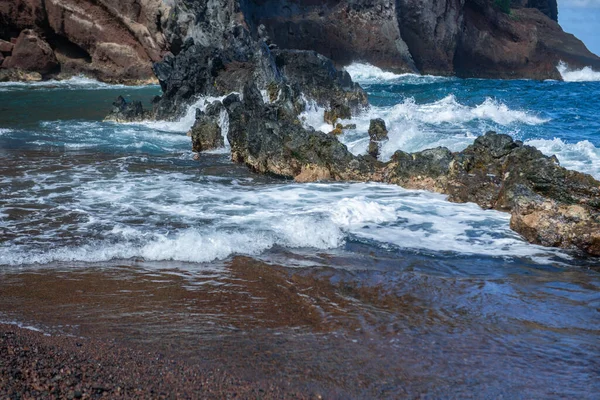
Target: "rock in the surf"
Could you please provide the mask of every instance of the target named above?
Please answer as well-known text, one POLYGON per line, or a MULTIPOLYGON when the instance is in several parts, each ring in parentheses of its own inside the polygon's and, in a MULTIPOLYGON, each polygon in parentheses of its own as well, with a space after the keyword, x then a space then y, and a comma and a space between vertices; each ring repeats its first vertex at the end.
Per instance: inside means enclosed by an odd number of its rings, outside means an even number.
POLYGON ((600 256, 600 183, 589 175, 568 170, 560 166, 556 158, 546 156, 535 148, 514 140, 509 136, 488 132, 462 152, 452 153, 447 149, 442 148, 411 154, 397 152, 386 167, 388 180, 407 188, 432 190, 449 195, 449 200, 455 202, 475 202, 483 208, 511 212, 511 228, 521 234, 530 242, 547 246, 570 248, 578 248, 590 254, 600 256))
POLYGON ((274 104, 265 104, 260 92, 254 84, 248 82, 243 92, 243 101, 236 95, 229 96, 224 102, 229 114, 229 126, 228 139, 231 146, 232 160, 243 163, 255 171, 291 178, 302 182, 324 180, 368 180, 372 173, 372 166, 360 157, 356 157, 340 142, 333 136, 322 132, 304 128, 298 119, 278 119, 280 105, 274 104))
POLYGON ((381 148, 384 142, 388 140, 388 131, 384 120, 379 118, 370 121, 370 126, 368 132, 370 139, 368 149, 368 154, 377 159, 380 154, 381 148))
POLYGON ((191 137, 193 151, 200 152, 221 148, 224 146, 224 142, 220 120, 222 117, 222 113, 227 113, 221 102, 216 101, 206 107, 205 111, 197 110, 195 122, 189 133, 191 137))

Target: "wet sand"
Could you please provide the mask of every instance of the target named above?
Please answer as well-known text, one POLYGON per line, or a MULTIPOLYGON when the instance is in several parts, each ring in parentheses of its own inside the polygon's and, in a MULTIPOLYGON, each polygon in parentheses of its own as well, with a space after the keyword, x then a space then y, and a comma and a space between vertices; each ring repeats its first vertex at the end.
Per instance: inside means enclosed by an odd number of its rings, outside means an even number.
MULTIPOLYGON (((592 398, 599 388, 592 375, 598 365, 597 331, 547 326, 534 320, 501 318, 503 305, 484 291, 485 280, 475 278, 438 276, 406 270, 346 269, 329 267, 285 268, 241 256, 219 265, 136 264, 120 265, 57 266, 33 270, 3 271, 0 281, 0 319, 34 326, 44 333, 20 329, 12 325, 2 325, 2 368, 2 397, 18 392, 36 397, 81 395, 117 397, 238 398, 413 398, 423 396, 430 398, 536 398, 592 398), (574 350, 563 337, 577 337, 574 350), (558 370, 578 372, 574 374, 557 374, 558 370), (65 368, 71 372, 62 383, 65 368)), ((551 273, 517 278, 522 286, 542 287, 554 277, 551 273)))

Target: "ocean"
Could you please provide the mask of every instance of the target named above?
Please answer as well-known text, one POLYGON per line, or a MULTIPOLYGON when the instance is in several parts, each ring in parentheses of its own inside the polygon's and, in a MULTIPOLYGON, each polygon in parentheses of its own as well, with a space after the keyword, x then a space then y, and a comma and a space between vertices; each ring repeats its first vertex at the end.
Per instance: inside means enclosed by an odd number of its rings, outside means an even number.
MULTIPOLYGON (((117 95, 146 102, 161 92, 158 86, 133 87, 113 86, 82 78, 64 81, 24 84, 0 83, 0 293, 0 321, 30 326, 50 333, 90 334, 100 322, 114 327, 109 331, 134 342, 159 343, 174 337, 213 340, 221 334, 238 341, 242 331, 266 340, 282 333, 295 337, 277 376, 315 361, 310 357, 294 360, 298 348, 325 346, 321 335, 347 338, 349 348, 337 344, 332 351, 348 355, 348 369, 341 371, 324 353, 318 354, 321 375, 344 373, 348 378, 333 385, 343 393, 373 393, 386 375, 387 394, 401 393, 396 368, 401 368, 414 393, 444 394, 451 384, 456 398, 476 387, 483 397, 590 397, 600 389, 598 379, 600 348, 600 261, 575 252, 531 245, 508 228, 510 215, 469 204, 449 204, 442 195, 373 183, 297 183, 251 173, 244 167, 231 163, 227 149, 204 153, 195 161, 187 134, 202 98, 180 120, 122 124, 103 121, 117 95), (245 261, 274 266, 333 286, 326 307, 313 301, 324 321, 340 323, 324 331, 299 319, 283 323, 265 311, 259 295, 247 297, 247 307, 217 313, 218 305, 198 306, 174 323, 171 317, 182 310, 167 301, 150 305, 133 320, 131 308, 103 306, 105 300, 127 294, 113 287, 97 293, 98 302, 78 308, 60 296, 56 276, 72 281, 75 289, 85 279, 155 282, 140 292, 153 297, 163 281, 181 290, 234 293, 241 288, 251 294, 248 281, 235 288, 231 267, 245 261), (29 292, 15 289, 34 276, 43 277, 31 287, 55 286, 52 296, 39 298, 29 292), (331 310, 335 295, 351 302, 343 319, 331 310), (370 352, 355 348, 362 339, 353 337, 361 329, 370 333, 370 352), (360 365, 369 365, 364 386, 355 386, 360 365), (374 296, 358 296, 356 288, 376 291, 374 296)), ((600 73, 586 69, 576 72, 559 65, 565 81, 504 81, 393 74, 365 64, 353 64, 346 69, 368 92, 371 107, 349 122, 357 125, 339 138, 355 155, 367 152, 369 119, 384 118, 391 134, 381 153, 386 160, 398 149, 413 152, 443 145, 458 152, 489 130, 505 133, 558 157, 562 166, 600 177, 600 73)), ((328 132, 321 109, 312 105, 302 116, 304 124, 328 132)), ((180 348, 181 353, 193 353, 189 344, 180 348)))

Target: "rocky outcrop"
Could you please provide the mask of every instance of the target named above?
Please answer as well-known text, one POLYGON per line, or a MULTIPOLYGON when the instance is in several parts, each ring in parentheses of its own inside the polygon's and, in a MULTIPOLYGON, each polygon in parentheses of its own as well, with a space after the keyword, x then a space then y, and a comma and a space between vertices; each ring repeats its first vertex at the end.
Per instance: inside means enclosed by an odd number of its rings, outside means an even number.
POLYGON ((273 104, 265 104, 261 94, 253 83, 248 83, 243 91, 243 100, 237 95, 228 96, 223 102, 229 114, 229 128, 227 137, 231 147, 232 160, 243 163, 256 172, 292 178, 301 182, 320 180, 368 180, 373 173, 372 166, 361 157, 355 157, 334 136, 310 129, 305 129, 297 119, 279 118, 280 109, 288 108, 284 101, 273 104))
POLYGON ((17 69, 0 69, 0 82, 12 82, 16 81, 21 82, 35 82, 42 81, 42 75, 37 72, 29 72, 17 69))
POLYGON ((381 149, 383 143, 388 140, 388 131, 386 127, 385 121, 382 119, 374 119, 370 121, 370 126, 368 132, 370 140, 369 139, 368 154, 375 158, 376 160, 379 156, 381 149))
POLYGON ((562 168, 555 157, 547 157, 533 147, 514 141, 510 136, 489 133, 477 139, 464 151, 454 154, 443 148, 412 154, 397 152, 386 169, 387 180, 405 187, 430 190, 448 194, 451 202, 473 202, 487 209, 494 209, 511 213, 511 228, 525 237, 528 241, 546 246, 576 248, 600 257, 600 183, 588 175, 562 168))
POLYGON ((19 36, 24 29, 32 29, 49 44, 55 55, 58 62, 58 67, 49 72, 42 63, 34 70, 47 77, 70 75, 84 73, 104 81, 113 82, 135 83, 154 79, 151 67, 152 63, 161 59, 168 46, 163 33, 163 24, 169 9, 162 0, 17 0, 0 2, 0 38, 7 40, 19 36))
MULTIPOLYGON (((190 42, 205 49, 203 55, 193 51, 187 56, 209 60, 214 50, 226 57, 220 61, 241 73, 250 73, 247 64, 257 51, 250 42, 269 36, 266 46, 315 51, 332 60, 337 68, 358 61, 367 62, 391 71, 443 75, 457 75, 462 77, 560 79, 555 67, 562 60, 574 68, 589 66, 600 69, 600 59, 594 55, 576 38, 562 31, 557 22, 557 0, 512 0, 512 11, 508 16, 496 6, 495 0, 329 0, 318 2, 311 0, 172 0, 14 0, 0 3, 0 39, 16 38, 23 29, 33 29, 50 44, 58 60, 62 74, 85 73, 106 81, 136 82, 152 78, 151 63, 159 61, 169 47, 175 57, 190 49, 190 42)), ((221 81, 222 86, 231 86, 231 81, 221 81)))
MULTIPOLYGON (((445 147, 410 154, 398 150, 387 164, 379 162, 372 156, 354 156, 335 136, 305 128, 299 121, 285 111, 291 108, 289 100, 281 99, 267 104, 255 84, 247 83, 241 96, 234 93, 223 100, 229 119, 227 135, 233 160, 245 164, 256 172, 290 178, 300 182, 325 180, 342 181, 373 181, 397 184, 406 188, 433 191, 446 194, 451 202, 473 202, 486 209, 493 209, 511 213, 511 227, 532 243, 548 246, 578 249, 592 255, 600 256, 600 183, 590 176, 562 168, 555 157, 547 157, 538 150, 515 141, 509 136, 490 132, 475 140, 474 144, 461 152, 453 153, 445 147)), ((385 132, 380 121, 372 121, 373 138, 381 139, 385 132)), ((212 121, 212 128, 216 137, 218 125, 212 121)))
MULTIPOLYGON (((552 246, 581 249, 587 253, 600 256, 600 183, 589 176, 561 168, 555 158, 548 158, 534 148, 512 140, 509 136, 488 133, 462 152, 454 153, 444 147, 411 154, 399 151, 386 163, 379 162, 380 143, 386 138, 385 122, 376 120, 372 122, 370 155, 354 156, 334 135, 345 128, 336 121, 346 118, 367 104, 365 92, 351 80, 347 73, 338 71, 331 60, 313 51, 280 49, 251 16, 254 9, 249 1, 227 0, 200 1, 182 0, 176 3, 166 24, 173 51, 153 67, 163 90, 163 96, 155 100, 153 110, 147 115, 138 104, 129 104, 122 99, 115 104, 113 115, 137 118, 150 115, 155 118, 171 118, 180 114, 200 96, 222 96, 224 100, 212 104, 197 113, 196 122, 190 133, 195 151, 202 151, 221 146, 226 135, 233 161, 243 163, 256 172, 290 178, 302 182, 321 180, 385 182, 447 194, 452 202, 476 202, 482 207, 511 213, 511 226, 531 242, 552 246), (311 103, 325 107, 324 120, 336 126, 332 135, 303 126, 300 115, 311 103)), ((465 13, 451 13, 454 6, 426 8, 406 15, 417 26, 422 23, 436 35, 443 37, 436 51, 423 50, 414 61, 423 68, 453 68, 464 75, 477 74, 478 64, 494 57, 498 46, 512 49, 504 33, 512 32, 515 45, 514 53, 493 61, 505 67, 504 71, 489 69, 497 74, 507 73, 506 77, 533 75, 540 78, 551 73, 549 58, 526 58, 532 55, 560 47, 559 42, 545 43, 537 30, 522 40, 520 36, 530 21, 501 15, 486 0, 465 0, 456 3, 465 13), (455 15, 461 30, 445 24, 445 15, 455 15), (452 53, 468 47, 470 54, 452 53), (494 35, 489 35, 490 21, 494 24, 494 35), (457 61, 457 54, 471 59, 457 61), (437 61, 428 64, 427 59, 436 57, 437 61), (431 13, 439 16, 428 20, 431 13), (530 67, 520 68, 531 61, 530 67)), ((529 16, 550 29, 558 26, 539 11, 525 8, 514 11, 516 15, 529 16)), ((345 1, 325 3, 332 10, 345 1)), ((574 41, 569 51, 577 51, 574 41)), ((360 0, 352 10, 359 10, 360 0)), ((311 3, 298 0, 297 5, 311 3)))
POLYGON ((121 123, 132 122, 139 122, 147 119, 151 116, 145 111, 143 106, 140 101, 129 102, 120 95, 113 104, 113 108, 109 114, 105 119, 105 121, 109 121, 121 123))
POLYGON ((314 50, 335 61, 339 66, 346 65, 358 60, 366 61, 384 68, 400 72, 416 72, 416 68, 410 51, 402 36, 397 15, 399 11, 396 0, 346 0, 338 1, 330 0, 317 2, 309 0, 248 0, 243 2, 248 21, 254 28, 263 24, 274 43, 283 48, 294 49, 314 50))
POLYGON ((589 66, 600 69, 600 58, 588 51, 584 44, 572 35, 563 32, 560 26, 537 10, 530 8, 513 9, 510 16, 499 12, 482 0, 469 0, 465 5, 465 22, 457 47, 454 64, 456 75, 463 77, 498 78, 509 79, 517 78, 544 79, 562 79, 556 68, 561 59, 572 67, 580 67, 589 66))
POLYGON ((335 109, 347 118, 352 111, 368 105, 367 96, 360 86, 355 84, 346 72, 337 70, 329 59, 313 51, 279 50, 263 31, 259 37, 253 36, 239 0, 218 0, 218 6, 202 1, 181 0, 175 4, 167 22, 169 39, 172 44, 172 53, 167 54, 162 61, 154 65, 154 70, 163 90, 161 100, 155 105, 153 113, 156 118, 167 119, 182 114, 198 96, 224 96, 232 92, 241 93, 248 82, 253 82, 268 96, 275 98, 282 95, 293 97, 295 110, 291 110, 295 115, 304 110, 305 105, 300 96, 301 92, 310 100, 330 111, 335 109))
POLYGON ((534 8, 539 10, 545 15, 554 21, 558 23, 558 7, 557 0, 511 0, 511 7, 516 8, 534 8))

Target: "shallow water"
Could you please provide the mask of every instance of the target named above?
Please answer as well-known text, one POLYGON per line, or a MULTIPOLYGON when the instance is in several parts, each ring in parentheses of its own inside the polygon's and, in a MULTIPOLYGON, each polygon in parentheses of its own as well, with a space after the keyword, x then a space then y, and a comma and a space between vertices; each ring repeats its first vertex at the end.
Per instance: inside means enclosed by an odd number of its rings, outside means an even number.
MULTIPOLYGON (((120 338, 135 344, 149 344, 197 361, 228 366, 242 374, 293 381, 335 396, 389 397, 425 395, 458 398, 475 392, 484 397, 549 397, 592 398, 598 389, 600 342, 600 277, 598 261, 573 252, 530 245, 508 228, 509 215, 481 209, 475 205, 447 203, 444 196, 386 185, 358 183, 300 184, 256 175, 230 162, 226 150, 203 155, 195 162, 187 132, 193 121, 194 109, 178 121, 123 124, 101 122, 117 94, 147 101, 161 90, 155 86, 139 88, 114 87, 76 78, 70 82, 28 85, 0 84, 0 320, 33 326, 47 332, 120 338)), ((596 117, 600 92, 600 82, 554 82, 465 80, 387 74, 366 65, 353 65, 349 72, 368 89, 373 107, 355 119, 357 127, 340 138, 357 154, 365 150, 369 118, 384 117, 392 133, 383 153, 389 157, 397 149, 413 151, 443 145, 459 151, 490 128, 511 135, 558 157, 563 165, 600 177, 600 124, 596 117)), ((318 109, 305 114, 305 123, 325 130, 318 109)))

